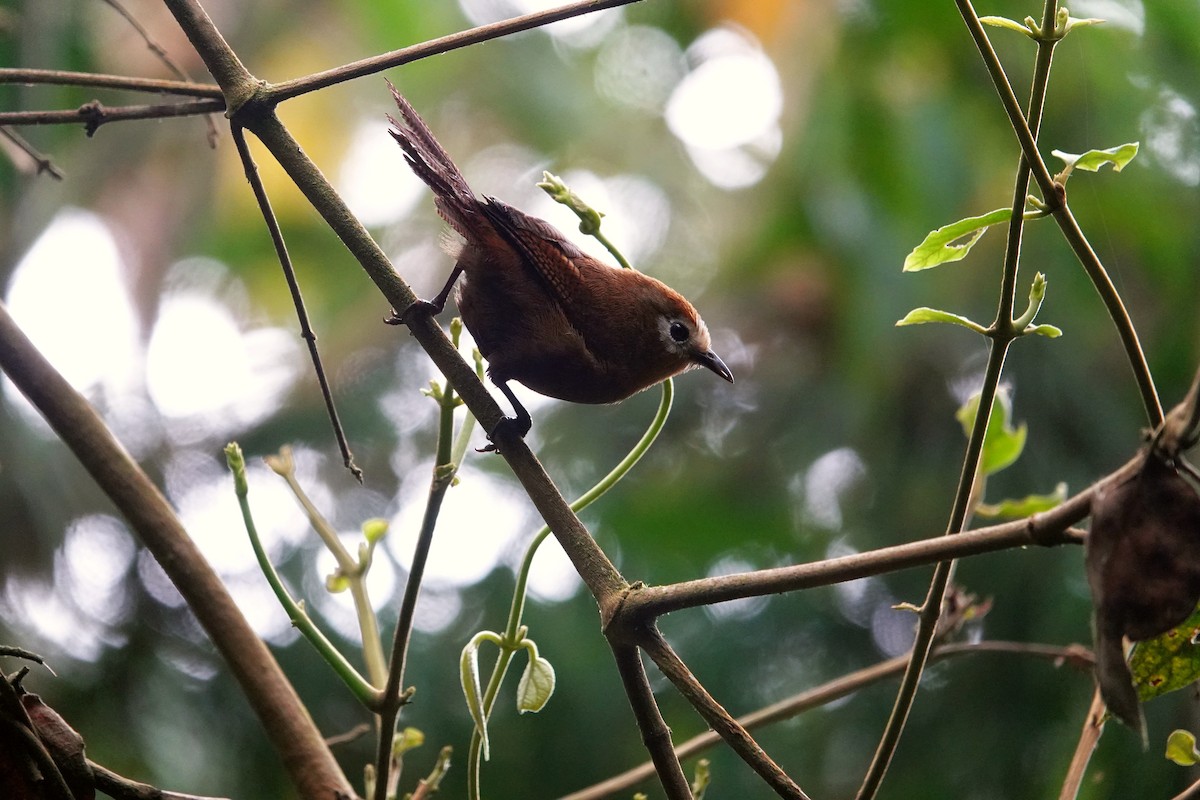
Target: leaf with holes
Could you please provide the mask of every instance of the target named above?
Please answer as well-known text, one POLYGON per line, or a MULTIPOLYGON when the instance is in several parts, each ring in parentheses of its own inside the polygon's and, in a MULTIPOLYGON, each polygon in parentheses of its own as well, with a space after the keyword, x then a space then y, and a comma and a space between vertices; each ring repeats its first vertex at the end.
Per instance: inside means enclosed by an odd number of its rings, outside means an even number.
POLYGON ((979 216, 962 219, 932 231, 906 258, 902 270, 908 272, 918 271, 963 259, 991 225, 1007 221, 1011 218, 1012 212, 1010 208, 1001 208, 979 216))

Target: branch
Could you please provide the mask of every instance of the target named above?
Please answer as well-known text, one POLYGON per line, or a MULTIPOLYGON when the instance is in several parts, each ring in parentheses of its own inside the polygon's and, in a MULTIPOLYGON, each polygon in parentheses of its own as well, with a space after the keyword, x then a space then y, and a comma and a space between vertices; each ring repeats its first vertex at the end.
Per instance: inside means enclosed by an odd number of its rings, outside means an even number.
POLYGON ((219 798, 200 796, 163 790, 153 786, 128 779, 90 760, 88 764, 92 771, 94 778, 95 788, 107 795, 115 800, 224 800, 219 798))
POLYGON ((914 542, 811 563, 714 577, 661 586, 651 586, 630 591, 612 624, 633 626, 670 612, 731 600, 824 586, 953 559, 1033 545, 1054 546, 1065 544, 1082 544, 1084 538, 1070 527, 1088 516, 1094 494, 1108 483, 1121 481, 1135 472, 1141 462, 1135 457, 1115 471, 1054 509, 1028 518, 946 536, 939 536, 914 542))
POLYGON ((73 110, 0 112, 0 125, 39 125, 84 123, 88 137, 92 136, 101 125, 116 121, 173 118, 200 115, 224 111, 226 103, 219 99, 203 99, 171 104, 166 104, 106 107, 96 99, 73 110))
POLYGON ((162 494, 112 435, 91 406, 41 355, 0 303, 0 367, 34 405, 129 522, 131 526, 179 590, 238 680, 303 798, 327 800, 339 792, 354 795, 302 703, 260 637, 250 627, 222 583, 192 541, 162 494))
POLYGON ((140 22, 133 13, 127 9, 117 0, 101 0, 115 10, 139 35, 147 46, 169 70, 182 80, 187 80, 187 76, 168 54, 165 49, 152 38, 149 32, 140 22))
MULTIPOLYGON (((1020 334, 1012 317, 1024 219, 1023 210, 1032 159, 1022 158, 1019 162, 1015 181, 1011 220, 1002 270, 1001 290, 995 323, 989 331, 991 341, 985 375, 946 531, 947 536, 959 536, 968 525, 973 511, 973 497, 986 476, 980 472, 980 462, 993 406, 1009 347, 1020 334)), ((936 634, 946 593, 954 568, 954 561, 941 561, 935 567, 926 597, 918 611, 918 623, 908 663, 889 718, 857 795, 858 800, 874 800, 897 749, 913 705, 936 634)), ((1041 119, 1056 39, 1043 35, 1038 41, 1037 59, 1030 93, 1028 123, 1017 107, 1023 125, 1022 133, 1031 144, 1036 158, 1036 139, 1041 119)), ((1057 17, 1057 0, 1045 0, 1042 30, 1051 31, 1057 17)))
MULTIPOLYGON (((300 145, 272 113, 241 120, 245 126, 255 133, 308 200, 340 238, 394 309, 406 309, 416 301, 416 295, 396 272, 376 242, 350 211, 300 145)), ((614 608, 627 584, 579 520, 523 440, 502 440, 499 450, 603 610, 614 608)), ((435 320, 427 315, 410 315, 409 329, 485 429, 493 431, 504 414, 470 365, 464 360, 435 320)))
POLYGON ((64 175, 53 163, 50 159, 35 148, 19 134, 5 127, 0 126, 0 136, 8 140, 14 147, 22 152, 33 161, 36 175, 44 173, 57 180, 62 180, 64 175))
POLYGON ((662 672, 709 725, 771 788, 778 796, 787 800, 810 800, 799 787, 770 757, 739 723, 708 693, 666 641, 656 627, 648 627, 638 636, 639 644, 654 661, 662 672))
POLYGON ((656 772, 669 800, 692 800, 691 788, 680 764, 678 755, 672 746, 671 733, 654 698, 644 667, 639 649, 635 646, 612 642, 612 651, 627 695, 630 701, 645 746, 651 757, 647 777, 656 772))
MULTIPOLYGON (((848 696, 868 686, 903 673, 909 659, 909 655, 901 655, 845 675, 738 718, 737 722, 749 731, 787 719, 848 696)), ((960 655, 975 653, 1001 653, 1025 655, 1057 661, 1092 664, 1092 654, 1082 645, 1055 646, 1003 641, 983 641, 972 643, 954 643, 935 647, 929 658, 930 663, 960 655)), ((626 791, 655 775, 654 762, 647 762, 602 782, 562 797, 560 800, 597 800, 626 791)), ((675 746, 675 755, 680 760, 692 757, 708 750, 721 743, 722 739, 715 731, 709 730, 675 746)))
POLYGON ((355 462, 337 410, 331 387, 327 378, 317 345, 317 337, 312 327, 282 230, 274 212, 256 164, 246 142, 244 133, 240 127, 233 126, 232 136, 248 182, 252 190, 271 239, 291 296, 299 325, 301 337, 306 343, 318 383, 343 461, 344 465, 359 482, 363 484, 363 473, 355 462))
POLYGON ((0 84, 17 84, 28 85, 41 84, 94 87, 224 100, 219 87, 213 84, 202 84, 189 81, 152 79, 114 75, 56 70, 12 68, 0 68, 0 84))
POLYGON ((1074 752, 1060 791, 1059 800, 1074 800, 1077 796, 1090 759, 1096 748, 1107 718, 1107 710, 1097 688, 1094 693, 1074 752))
POLYGON ((425 58, 597 11, 630 4, 640 0, 582 0, 571 4, 520 16, 460 32, 348 64, 329 70, 271 85, 266 91, 266 96, 276 103, 304 94, 425 58))
POLYGON ((960 12, 992 79, 1029 167, 1063 234, 1093 283, 1116 327, 1135 377, 1151 427, 1156 427, 1162 422, 1163 414, 1151 374, 1135 328, 1116 289, 1099 258, 1091 247, 1066 203, 1064 186, 1055 182, 1038 151, 1035 137, 1028 124, 1006 75, 970 0, 955 0, 960 12))

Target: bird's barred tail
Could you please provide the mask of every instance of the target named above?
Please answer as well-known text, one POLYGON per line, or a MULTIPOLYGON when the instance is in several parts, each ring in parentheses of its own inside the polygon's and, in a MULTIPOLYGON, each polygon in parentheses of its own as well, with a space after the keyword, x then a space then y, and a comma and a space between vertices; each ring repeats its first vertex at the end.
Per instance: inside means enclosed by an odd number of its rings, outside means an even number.
POLYGON ((469 238, 471 229, 479 224, 475 211, 478 201, 465 179, 417 112, 388 80, 388 86, 398 106, 403 122, 388 115, 392 128, 389 132, 400 145, 413 172, 433 190, 439 211, 449 224, 462 235, 469 238))

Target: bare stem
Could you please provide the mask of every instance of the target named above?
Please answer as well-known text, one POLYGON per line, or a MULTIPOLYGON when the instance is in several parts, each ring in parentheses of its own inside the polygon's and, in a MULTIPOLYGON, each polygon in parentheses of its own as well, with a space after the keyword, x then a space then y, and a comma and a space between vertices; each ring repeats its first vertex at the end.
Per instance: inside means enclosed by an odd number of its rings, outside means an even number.
POLYGON ((1141 459, 1136 457, 1115 471, 1050 511, 1029 518, 963 532, 953 536, 938 536, 861 553, 804 564, 713 577, 661 586, 649 586, 630 591, 621 609, 621 619, 631 625, 675 611, 731 600, 818 587, 984 553, 1036 545, 1082 544, 1083 538, 1070 527, 1089 515, 1092 499, 1099 488, 1110 482, 1123 480, 1138 468, 1141 459))
POLYGON ((40 354, 0 303, 0 367, 38 409, 128 521, 135 532, 164 569, 227 662, 286 767, 300 795, 307 800, 326 800, 340 792, 352 797, 352 791, 308 713, 260 637, 251 629, 222 583, 184 529, 164 497, 113 436, 89 404, 40 354))
POLYGON ((37 175, 44 173, 56 180, 63 180, 63 174, 53 163, 50 159, 35 148, 22 136, 6 127, 0 126, 0 135, 6 139, 33 161, 37 175))
POLYGON ((743 761, 747 763, 779 797, 789 800, 810 800, 800 787, 774 761, 736 720, 713 698, 682 661, 654 626, 644 630, 638 638, 641 646, 680 693, 743 761))
MULTIPOLYGON (((992 339, 976 416, 972 427, 946 534, 957 535, 964 530, 969 520, 986 433, 1009 346, 1020 333, 1014 329, 1013 313, 1024 218, 1023 212, 1028 185, 1031 159, 1022 156, 1018 162, 996 320, 989 333, 992 339)), ((877 794, 897 748, 917 693, 942 612, 942 606, 953 569, 954 561, 943 561, 936 565, 927 595, 919 610, 917 631, 909 660, 889 719, 857 796, 859 800, 872 800, 877 794)), ((1024 126, 1022 130, 1036 150, 1036 138, 1041 119, 1056 39, 1047 34, 1053 31, 1057 14, 1057 0, 1046 0, 1043 16, 1043 35, 1039 40, 1028 115, 1019 115, 1024 126)))
POLYGON ((254 161, 246 142, 243 130, 237 126, 233 126, 232 135, 246 176, 257 202, 272 241, 291 295, 300 328, 300 336, 306 342, 331 425, 345 466, 361 485, 363 481, 363 472, 356 464, 343 428, 317 346, 317 337, 312 327, 286 243, 254 161))
MULTIPOLYGON (((910 656, 901 655, 845 675, 741 717, 736 721, 750 731, 779 721, 793 718, 804 712, 848 696, 861 689, 903 673, 910 656)), ((999 653, 1022 655, 1051 660, 1091 665, 1091 652, 1079 645, 1059 646, 1003 641, 984 641, 972 643, 958 643, 935 646, 928 659, 931 663, 955 656, 968 654, 999 653)), ((598 800, 623 793, 653 776, 657 770, 653 762, 647 762, 600 783, 567 795, 559 800, 598 800)), ((675 746, 676 757, 681 760, 695 756, 720 744, 723 740, 715 731, 709 730, 675 746)))
POLYGON ((74 86, 83 86, 224 100, 219 86, 180 80, 165 80, 113 75, 56 70, 16 68, 0 68, 0 84, 44 84, 74 86))
POLYGON ((1098 689, 1094 693, 1071 761, 1058 800, 1074 800, 1077 796, 1088 764, 1103 731, 1106 710, 1098 689))
POLYGON ((1001 64, 974 9, 969 0, 955 0, 960 12, 986 66, 1018 140, 1033 177, 1043 194, 1061 231, 1099 294, 1117 330, 1135 378, 1151 427, 1157 427, 1162 421, 1163 413, 1151 373, 1131 318, 1106 270, 1084 235, 1067 204, 1064 186, 1055 182, 1038 151, 1035 134, 1027 122, 1001 64))
POLYGON ((657 775, 669 800, 692 800, 692 791, 673 747, 669 729, 654 698, 637 646, 614 643, 612 649, 616 664, 634 713, 645 746, 650 755, 652 768, 657 775))
POLYGON ((125 106, 106 106, 97 101, 92 101, 72 110, 0 112, 0 125, 38 125, 83 123, 90 137, 102 125, 117 121, 170 118, 200 115, 223 111, 225 107, 224 101, 219 99, 202 99, 178 103, 125 106))
POLYGON ((267 97, 277 102, 418 60, 556 22, 606 9, 630 4, 640 0, 583 0, 568 5, 524 15, 460 32, 300 78, 274 84, 267 89, 267 97))
POLYGON ((459 466, 453 452, 454 433, 453 428, 454 411, 457 404, 453 388, 447 385, 440 399, 441 409, 436 459, 428 497, 397 621, 387 679, 384 689, 379 716, 379 736, 375 765, 376 773, 375 800, 385 800, 389 794, 389 775, 392 759, 392 747, 398 715, 405 699, 402 690, 407 654, 424 572, 431 548, 433 535, 445 496, 453 482, 459 466))

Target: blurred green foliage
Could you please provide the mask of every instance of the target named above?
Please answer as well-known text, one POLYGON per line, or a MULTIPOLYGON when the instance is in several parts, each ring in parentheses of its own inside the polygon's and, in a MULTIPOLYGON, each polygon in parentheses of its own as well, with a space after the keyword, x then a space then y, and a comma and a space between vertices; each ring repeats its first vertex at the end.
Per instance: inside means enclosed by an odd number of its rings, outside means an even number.
MULTIPOLYGON (((1009 203, 1019 149, 952 3, 649 0, 621 11, 598 41, 581 44, 534 31, 388 71, 477 187, 522 206, 544 168, 647 180, 670 201, 662 246, 637 267, 666 279, 699 305, 738 383, 728 387, 701 373, 678 378, 675 410, 658 444, 631 476, 584 516, 627 579, 658 583, 817 559, 937 535, 945 525, 965 443, 953 412, 979 384, 985 341, 956 326, 893 327, 913 307, 941 308, 986 323, 994 314, 1003 236, 986 236, 958 268, 902 275, 903 257, 935 227, 1009 203), (729 25, 758 41, 779 72, 779 148, 759 182, 730 191, 705 180, 656 107, 632 105, 597 87, 604 46, 633 25, 659 30, 684 52, 707 31, 729 25), (504 144, 504 169, 486 169, 504 144)), ((143 564, 127 573, 124 611, 109 624, 89 617, 87 596, 70 590, 59 550, 72 519, 112 511, 62 445, 18 411, 7 386, 0 421, 0 640, 45 653, 61 677, 35 673, 28 681, 86 737, 89 757, 131 777, 182 791, 244 797, 287 797, 289 791, 248 707, 187 611, 148 591, 143 564), (69 632, 50 637, 13 603, 14 592, 33 581, 50 587, 41 610, 58 606, 102 645, 84 658, 69 632)), ((1191 3, 1104 3, 1134 21, 1076 30, 1056 51, 1041 148, 1079 152, 1140 140, 1143 151, 1123 173, 1077 174, 1070 185, 1070 203, 1129 306, 1167 406, 1181 397, 1200 358, 1200 241, 1194 221, 1200 213, 1200 8, 1191 3)), ((0 286, 62 208, 90 209, 117 233, 140 331, 147 337, 186 257, 216 258, 243 287, 245 323, 296 329, 284 283, 227 136, 211 150, 201 120, 104 125, 90 140, 75 125, 21 130, 68 175, 62 183, 0 168, 0 286)), ((388 309, 347 253, 273 166, 260 163, 294 258, 366 488, 342 471, 313 379, 300 379, 273 413, 235 432, 250 457, 292 442, 319 453, 310 479, 325 486, 326 512, 347 532, 371 516, 391 516, 427 482, 434 418, 418 392, 435 371, 404 331, 380 324, 388 309)), ((1091 698, 1091 677, 1014 655, 957 658, 930 669, 882 796, 902 799, 1055 796, 1091 698)), ((1145 418, 1111 323, 1050 220, 1027 227, 1022 286, 1039 270, 1050 282, 1041 318, 1064 329, 1060 340, 1031 337, 1015 345, 1006 368, 1014 422, 1029 428, 1022 460, 989 480, 988 501, 1048 491, 1061 480, 1077 491, 1133 453, 1145 418)), ((664 619, 665 634, 726 709, 741 714, 904 649, 913 621, 890 605, 923 597, 928 569, 880 579, 664 619)), ((541 714, 519 716, 503 698, 494 719, 484 789, 491 798, 559 796, 645 760, 591 601, 579 590, 568 601, 531 603, 525 621, 557 674, 558 690, 541 714)), ((304 3, 214 4, 215 19, 252 73, 281 81, 470 26, 456 3, 304 3)), ((1062 644, 1088 641, 1090 608, 1078 549, 991 554, 961 563, 956 580, 995 605, 971 635, 1062 644)), ((465 756, 471 721, 457 688, 458 651, 476 630, 501 626, 522 541, 502 566, 457 594, 458 608, 445 628, 415 635, 407 679, 418 691, 401 722, 423 730, 428 745, 405 755, 405 787, 430 769, 442 744, 465 756)), ((102 2, 9 2, 0 18, 0 64, 165 77, 162 66, 102 2)), ((855 790, 892 704, 892 683, 763 732, 763 745, 813 797, 847 797, 855 790)), ((657 400, 652 391, 615 407, 539 406, 530 443, 568 496, 584 490, 636 441, 657 400)), ((1160 754, 1170 729, 1195 726, 1195 701, 1182 692, 1147 706, 1151 752, 1122 728, 1106 730, 1083 789, 1084 798, 1169 797, 1191 780, 1160 754)), ((388 93, 376 75, 286 103, 279 113, 312 157, 333 177, 364 119, 384 138, 388 93)), ((177 503, 181 484, 214 474, 224 437, 171 435, 188 420, 163 419, 152 408, 117 430, 151 432, 135 454, 177 503)), ((323 731, 332 736, 366 719, 303 641, 281 637, 274 649, 323 731)), ((412 212, 373 231, 390 254, 432 254, 440 224, 424 194, 412 212)), ((0 110, 70 108, 101 94, 91 89, 0 86, 0 110)), ((298 535, 273 555, 302 597, 321 592, 316 540, 298 535)), ((767 798, 768 790, 726 750, 713 751, 711 798, 767 798)), ((159 3, 127 3, 192 76, 205 72, 159 3)), ((1032 71, 1033 47, 1020 35, 996 29, 990 34, 1021 96, 1032 71)), ((678 739, 700 732, 704 725, 661 679, 660 703, 678 739)), ((433 263, 396 259, 422 295, 433 294, 451 264, 440 254, 433 263)), ((81 338, 106 325, 105 307, 58 307, 60 326, 81 338)), ((498 458, 478 455, 464 479, 512 483, 498 458)), ((354 781, 372 755, 366 738, 337 750, 354 781)), ((978 11, 1021 19, 1041 8, 1005 0, 978 11)), ((444 527, 434 545, 453 553, 473 531, 444 527)), ((462 797, 464 770, 451 768, 441 792, 462 797)), ((381 184, 411 180, 401 169, 376 175, 381 184)), ((382 611, 385 632, 395 620, 395 598, 382 611)), ((141 102, 109 92, 105 103, 141 102)))

